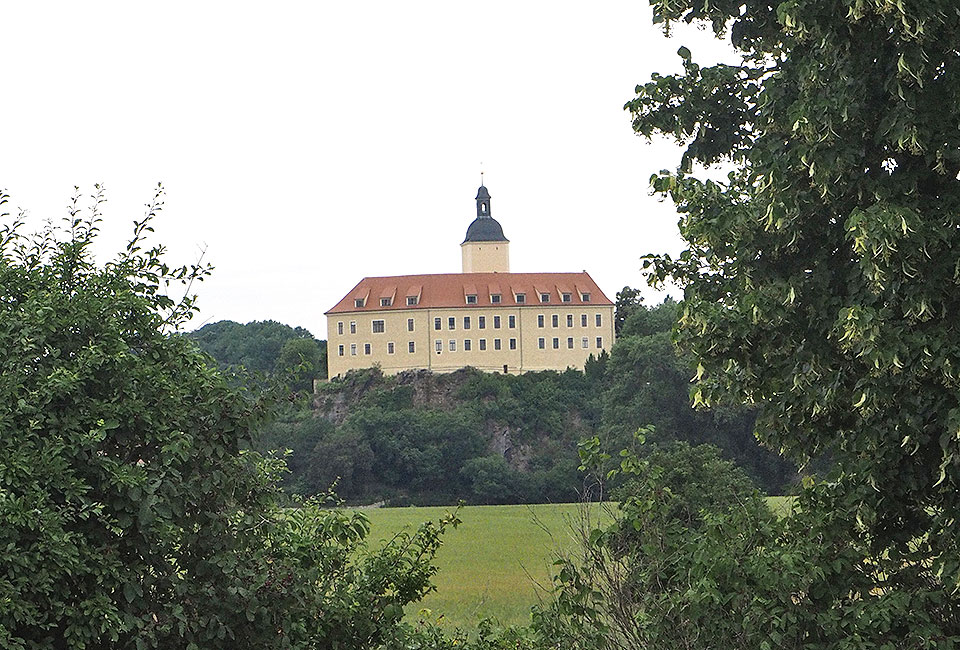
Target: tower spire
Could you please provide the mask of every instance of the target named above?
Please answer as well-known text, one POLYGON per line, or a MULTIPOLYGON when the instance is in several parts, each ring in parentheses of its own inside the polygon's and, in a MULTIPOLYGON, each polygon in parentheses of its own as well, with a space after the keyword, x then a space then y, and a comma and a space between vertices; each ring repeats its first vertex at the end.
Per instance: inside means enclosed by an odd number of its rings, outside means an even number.
POLYGON ((490 195, 485 185, 481 184, 476 197, 477 205, 477 218, 491 218, 490 195))

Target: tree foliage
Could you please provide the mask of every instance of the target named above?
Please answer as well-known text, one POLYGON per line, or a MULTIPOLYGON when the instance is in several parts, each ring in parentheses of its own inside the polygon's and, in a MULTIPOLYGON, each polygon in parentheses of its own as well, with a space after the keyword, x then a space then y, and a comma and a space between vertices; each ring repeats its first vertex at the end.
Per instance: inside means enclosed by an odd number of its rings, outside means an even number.
POLYGON ((173 268, 163 261, 163 248, 145 243, 162 200, 159 190, 144 220, 135 223, 133 239, 116 259, 100 267, 91 256, 103 194, 98 191, 86 218, 75 200, 64 228, 49 227, 35 235, 24 234, 22 219, 0 229, 0 646, 14 650, 53 648, 365 648, 377 645, 402 616, 402 606, 429 590, 430 560, 439 540, 436 525, 398 538, 378 552, 363 550, 368 523, 361 514, 319 508, 320 502, 290 503, 277 486, 282 462, 249 451, 269 402, 228 384, 187 339, 174 333, 193 313, 194 297, 172 295, 173 287, 202 279, 209 269, 201 265, 173 268))
MULTIPOLYGON (((800 462, 828 452, 837 464, 828 479, 809 486, 800 499, 808 532, 843 550, 797 600, 795 634, 815 648, 855 636, 841 621, 897 618, 898 624, 877 624, 873 633, 854 625, 872 647, 951 647, 960 637, 957 608, 960 573, 957 522, 960 515, 960 339, 958 335, 960 266, 960 12, 953 0, 813 0, 807 1, 653 0, 655 21, 706 22, 719 37, 728 35, 743 59, 739 65, 698 66, 689 50, 681 47, 682 74, 653 77, 628 105, 637 133, 673 136, 686 147, 679 170, 654 177, 654 188, 671 196, 681 214, 680 229, 689 247, 678 257, 660 256, 649 260, 655 281, 677 281, 685 290, 676 338, 697 362, 696 404, 746 403, 756 408, 759 438, 800 462), (723 182, 697 178, 695 168, 720 162, 735 166, 723 182), (925 629, 922 641, 912 630, 925 629)), ((790 539, 819 563, 826 558, 802 543, 805 532, 797 528, 790 539)))
POLYGON ((313 378, 326 378, 326 342, 315 339, 311 333, 302 327, 291 327, 275 321, 255 321, 244 324, 224 320, 205 325, 187 335, 204 351, 212 356, 222 370, 235 370, 241 368, 251 372, 264 374, 279 373, 283 375, 292 374, 295 369, 301 382, 296 388, 312 389, 310 384, 313 378))

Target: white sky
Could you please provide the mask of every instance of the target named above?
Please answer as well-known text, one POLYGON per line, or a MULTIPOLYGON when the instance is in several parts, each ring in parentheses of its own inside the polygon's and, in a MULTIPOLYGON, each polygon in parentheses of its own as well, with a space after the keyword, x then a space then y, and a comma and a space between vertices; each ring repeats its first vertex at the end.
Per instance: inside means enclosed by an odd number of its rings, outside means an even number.
POLYGON ((648 144, 633 134, 623 105, 652 73, 678 70, 677 47, 687 44, 699 62, 729 57, 723 45, 688 27, 667 41, 653 25, 645 1, 533 1, 185 2, 5 3, 0 32, 0 187, 11 193, 11 209, 26 208, 36 226, 46 217, 60 218, 76 184, 87 195, 99 181, 108 192, 101 251, 119 250, 158 181, 167 189, 165 210, 156 225, 156 241, 171 248, 171 262, 192 263, 203 246, 216 271, 199 289, 201 312, 193 326, 218 320, 277 320, 326 337, 325 312, 364 276, 460 272, 460 243, 474 213, 481 168, 492 196, 491 209, 510 241, 513 272, 588 270, 611 300, 624 285, 645 286, 639 256, 649 252, 677 252, 682 248, 672 206, 649 195, 649 175, 676 164, 680 151, 669 142, 648 144))

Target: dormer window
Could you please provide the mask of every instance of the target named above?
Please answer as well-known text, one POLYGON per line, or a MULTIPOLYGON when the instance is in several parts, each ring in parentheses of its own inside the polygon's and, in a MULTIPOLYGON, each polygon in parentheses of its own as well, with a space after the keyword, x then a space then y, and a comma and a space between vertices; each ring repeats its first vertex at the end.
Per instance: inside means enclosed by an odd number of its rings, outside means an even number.
POLYGON ((473 294, 469 294, 467 295, 466 296, 466 303, 469 304, 477 304, 477 295, 473 294))
POLYGON ((356 308, 360 308, 364 307, 365 303, 365 299, 363 298, 358 298, 356 299, 355 300, 355 306, 356 308))
POLYGON ((563 293, 561 294, 562 300, 562 302, 567 303, 568 303, 572 301, 572 297, 571 293, 563 293))
POLYGON ((418 296, 407 296, 406 299, 406 304, 409 306, 414 306, 418 304, 418 296))
POLYGON ((547 292, 544 292, 540 293, 540 302, 542 303, 546 303, 550 302, 550 294, 547 292))
POLYGON ((492 304, 497 304, 501 303, 501 294, 491 294, 490 298, 492 304))
POLYGON ((525 294, 523 293, 517 293, 515 297, 516 299, 516 303, 519 304, 525 304, 525 294))
POLYGON ((380 306, 383 307, 387 307, 392 305, 392 298, 387 297, 385 298, 380 298, 380 306))
POLYGON ((591 294, 589 293, 581 293, 581 301, 584 302, 590 302, 591 300, 591 294))

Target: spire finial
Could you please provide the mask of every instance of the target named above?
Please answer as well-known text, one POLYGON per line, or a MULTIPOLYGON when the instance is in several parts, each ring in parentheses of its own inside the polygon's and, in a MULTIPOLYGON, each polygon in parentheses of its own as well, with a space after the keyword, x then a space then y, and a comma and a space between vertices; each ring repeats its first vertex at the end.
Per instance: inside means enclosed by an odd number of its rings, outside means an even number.
POLYGON ((481 178, 481 186, 485 185, 484 184, 484 172, 482 169, 482 167, 483 163, 481 161, 481 172, 480 170, 481 178))

